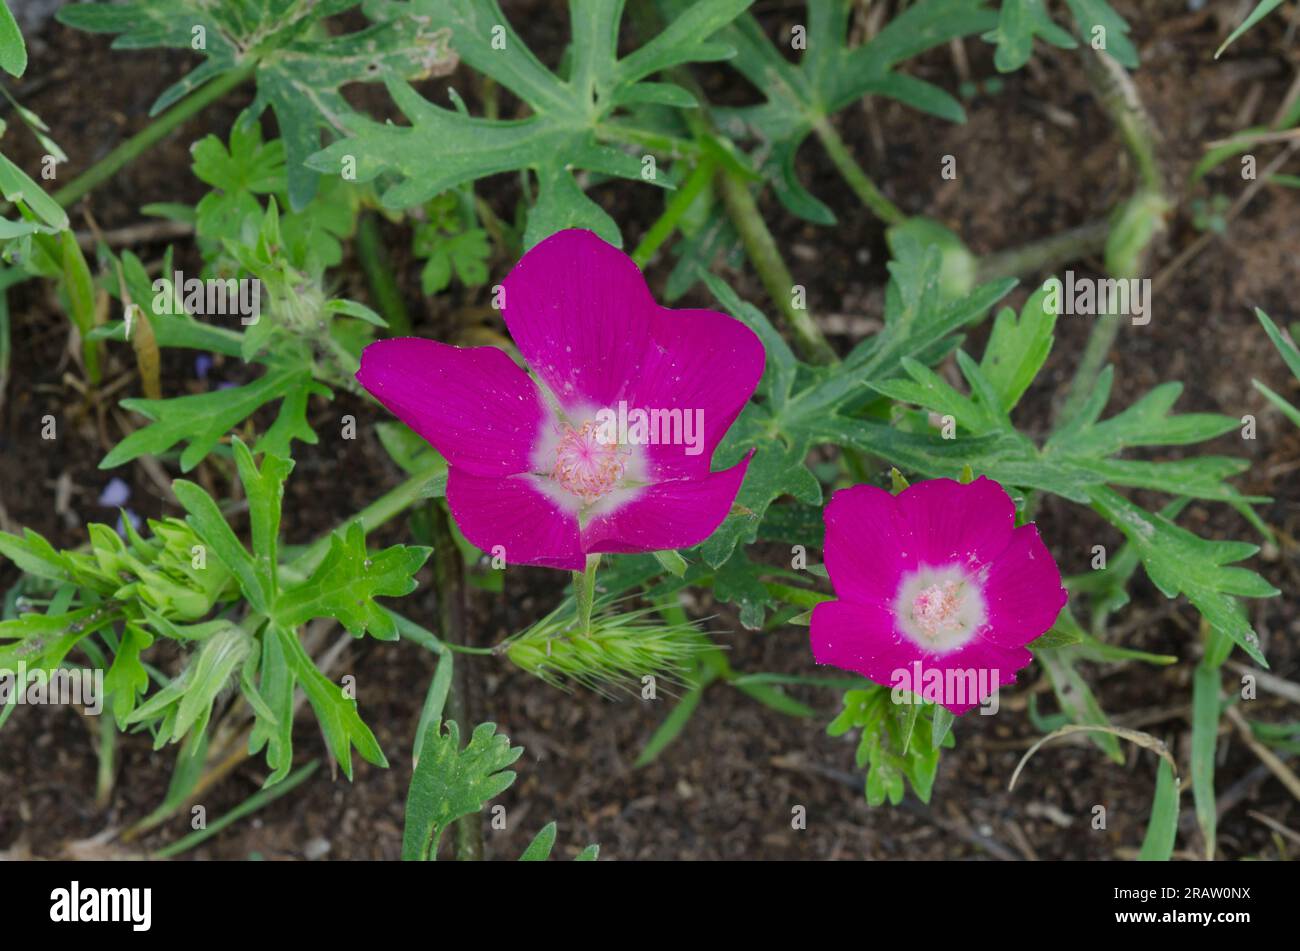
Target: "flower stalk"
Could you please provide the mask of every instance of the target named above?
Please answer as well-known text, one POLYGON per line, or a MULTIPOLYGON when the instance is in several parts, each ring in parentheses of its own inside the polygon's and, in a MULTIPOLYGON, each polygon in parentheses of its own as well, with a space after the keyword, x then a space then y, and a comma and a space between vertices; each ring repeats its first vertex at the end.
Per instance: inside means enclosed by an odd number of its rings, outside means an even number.
POLYGON ((587 562, 584 571, 573 571, 573 578, 576 608, 576 629, 583 634, 589 634, 591 630, 591 621, 595 596, 595 578, 600 559, 600 554, 587 555, 587 562))

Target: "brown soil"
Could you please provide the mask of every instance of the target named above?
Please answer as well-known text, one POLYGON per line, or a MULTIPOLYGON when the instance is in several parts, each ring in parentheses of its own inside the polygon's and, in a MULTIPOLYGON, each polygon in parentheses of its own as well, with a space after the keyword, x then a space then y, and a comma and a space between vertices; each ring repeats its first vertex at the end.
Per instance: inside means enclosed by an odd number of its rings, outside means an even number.
MULTIPOLYGON (((1026 670, 997 718, 968 717, 956 725, 957 747, 945 755, 931 806, 868 809, 850 743, 823 733, 839 699, 826 692, 791 691, 820 710, 816 720, 785 717, 722 685, 712 688, 684 733, 651 767, 631 766, 670 704, 562 693, 488 657, 462 660, 477 684, 475 720, 490 720, 527 749, 516 785, 502 797, 509 828, 486 834, 489 855, 513 858, 547 820, 559 820, 561 856, 598 841, 609 858, 1109 858, 1139 845, 1152 798, 1154 764, 1147 755, 1114 767, 1089 746, 1060 744, 1037 755, 1013 794, 1005 786, 1017 760, 1038 734, 1022 711, 1027 695, 1046 686, 1036 667, 1026 670), (1109 810, 1107 831, 1088 827, 1095 803, 1109 810), (807 807, 807 830, 790 828, 796 805, 807 807)), ((1005 78, 1002 90, 968 100, 968 123, 950 126, 885 101, 845 110, 837 120, 852 150, 904 210, 944 220, 980 254, 1013 246, 1098 217, 1126 192, 1132 178, 1121 145, 1088 93, 1076 54, 1041 49, 1030 68, 1005 78), (958 181, 939 178, 940 156, 957 156, 958 181)), ((1251 315, 1257 305, 1286 322, 1300 226, 1295 192, 1270 187, 1159 296, 1151 325, 1123 330, 1112 356, 1118 374, 1112 412, 1160 381, 1185 380, 1182 408, 1258 417, 1256 441, 1224 436, 1210 450, 1252 459, 1240 488, 1276 499, 1260 511, 1282 540, 1255 564, 1283 592, 1297 591, 1300 435, 1249 386, 1253 376, 1295 400, 1297 388, 1251 315)), ((100 419, 71 385, 66 322, 47 288, 33 281, 11 294, 14 362, 0 417, 0 527, 29 526, 65 547, 82 542, 84 521, 112 519, 96 502, 107 475, 95 466, 120 434, 111 416, 100 419), (60 439, 42 443, 39 420, 48 412, 60 420, 60 439)), ((387 771, 359 763, 354 783, 319 772, 298 789, 190 853, 195 858, 395 858, 399 853, 411 742, 434 662, 416 646, 364 641, 351 645, 339 670, 357 676, 361 710, 391 760, 387 771)), ((1216 65, 1211 55, 1229 25, 1166 0, 1115 3, 1132 25, 1142 58, 1137 85, 1160 130, 1172 180, 1183 181, 1205 142, 1272 117, 1294 70, 1279 18, 1256 29, 1216 65)), ((107 809, 94 806, 96 759, 88 722, 67 708, 20 709, 0 735, 0 853, 57 856, 75 842, 136 821, 161 801, 175 751, 152 752, 143 736, 123 739, 117 782, 107 809)), ((51 24, 44 30, 17 98, 44 118, 71 158, 60 177, 68 180, 145 123, 153 97, 193 64, 185 54, 111 52, 106 41, 51 24)), ((880 227, 856 202, 816 143, 801 153, 801 174, 842 219, 832 230, 797 222, 768 199, 764 208, 815 313, 878 319, 883 299, 885 250, 880 227)), ((1169 669, 1115 664, 1092 672, 1102 705, 1118 719, 1185 744, 1191 668, 1199 643, 1196 612, 1184 603, 1170 604, 1140 575, 1118 620, 1127 646, 1175 654, 1187 661, 1169 669)), ((367 426, 383 417, 343 394, 336 405, 316 407, 324 435, 342 412, 356 414, 365 438, 302 448, 291 484, 285 527, 292 541, 305 541, 368 502, 399 479, 367 426)), ((211 130, 222 135, 250 96, 246 89, 201 115, 91 197, 89 208, 104 229, 137 223, 147 201, 194 201, 203 191, 189 173, 188 145, 211 130)), ((1221 855, 1274 857, 1289 847, 1248 814, 1252 808, 1296 828, 1297 806, 1235 736, 1222 737, 1218 789, 1246 791, 1221 823, 1221 855)), ((511 569, 502 594, 473 593, 474 641, 492 644, 551 606, 565 581, 556 571, 511 569)), ((813 673, 804 628, 753 634, 705 600, 697 608, 739 669, 813 673)), ((1085 509, 1049 499, 1038 520, 1065 572, 1083 570, 1093 544, 1117 545, 1119 537, 1085 509)), ((1017 415, 1031 433, 1045 430, 1051 398, 1071 375, 1089 328, 1085 318, 1066 318, 1048 365, 1017 415)), ((1251 604, 1275 673, 1294 681, 1300 673, 1296 604, 1285 597, 1251 604)), ((419 330, 443 337, 478 299, 457 290, 431 301, 419 297, 416 266, 406 267, 406 236, 392 232, 419 330)), ((626 183, 596 190, 633 242, 659 210, 640 187, 626 183)), ((235 807, 261 785, 263 765, 247 761, 204 797, 210 818, 235 807)), ((505 4, 533 48, 558 52, 566 16, 529 16, 545 3, 505 4)), ((1253 530, 1226 507, 1194 504, 1183 523, 1213 537, 1254 539, 1253 530)), ((144 517, 174 512, 142 467, 114 472, 133 486, 132 507, 144 517)), ((1198 236, 1183 206, 1153 264, 1157 271, 1198 236)), ((965 77, 945 50, 925 57, 915 71, 951 90, 965 77)), ((11 120, 4 151, 27 169, 40 167, 36 144, 11 120)), ((758 9, 771 34, 802 16, 800 5, 766 3, 758 9)), ((405 603, 412 616, 434 627, 434 593, 426 570, 421 590, 405 603)), ((294 739, 300 763, 324 754, 317 728, 303 720, 294 739)), ((973 39, 964 44, 972 79, 994 76, 988 47, 973 39)), ((171 396, 197 387, 188 363, 172 359, 163 385, 171 396)), ((138 843, 158 848, 190 831, 182 815, 138 843)), ((504 218, 513 218, 513 186, 483 191, 504 218)), ((765 299, 752 274, 725 275, 751 301, 765 299)), ((342 271, 350 293, 363 298, 364 285, 349 262, 342 271)), ((1211 186, 1234 197, 1242 183, 1220 174, 1211 186)), ((1260 717, 1295 719, 1265 698, 1260 717)), ((476 88, 462 69, 447 80, 465 93, 476 88)), ((381 540, 402 540, 405 529, 390 525, 381 540)), ((648 275, 662 287, 664 261, 648 275)), ((697 290, 684 304, 709 303, 697 290)), ((0 587, 15 576, 0 566, 0 587)))

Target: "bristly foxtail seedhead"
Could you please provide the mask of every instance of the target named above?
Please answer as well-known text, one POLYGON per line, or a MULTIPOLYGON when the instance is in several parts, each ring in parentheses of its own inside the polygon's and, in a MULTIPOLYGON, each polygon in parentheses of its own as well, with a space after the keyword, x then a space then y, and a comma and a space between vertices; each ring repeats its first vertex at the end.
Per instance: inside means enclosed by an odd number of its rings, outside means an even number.
POLYGON ((573 626, 573 605, 566 601, 545 617, 503 643, 500 648, 516 666, 564 690, 573 682, 607 696, 614 690, 634 692, 647 674, 678 685, 685 681, 696 657, 711 646, 694 624, 664 624, 646 620, 655 611, 651 608, 600 614, 592 618, 589 632, 581 633, 573 626))

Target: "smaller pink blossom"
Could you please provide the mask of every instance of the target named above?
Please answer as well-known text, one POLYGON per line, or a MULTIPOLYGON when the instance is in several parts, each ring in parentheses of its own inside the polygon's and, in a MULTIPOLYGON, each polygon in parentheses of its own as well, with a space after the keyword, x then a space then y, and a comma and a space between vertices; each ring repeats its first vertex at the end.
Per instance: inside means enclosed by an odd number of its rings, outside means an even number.
MULTIPOLYGON (((865 484, 837 492, 825 510, 825 564, 839 600, 818 604, 811 618, 811 643, 815 661, 859 673, 871 680, 893 688, 919 670, 935 671, 949 683, 978 684, 981 694, 1015 681, 1015 673, 1033 659, 1025 646, 1051 628, 1067 599, 1057 566, 1032 523, 1015 528, 1015 505, 999 483, 982 477, 967 485, 944 478, 917 483, 897 495, 865 484)), ((937 699, 958 716, 986 697, 945 693, 937 699)))
POLYGON ((764 350, 757 336, 741 322, 710 310, 673 310, 657 305, 632 259, 588 231, 563 230, 526 252, 504 282, 503 318, 531 374, 496 347, 460 348, 420 338, 382 340, 365 348, 357 378, 369 392, 448 459, 447 505, 464 535, 482 550, 501 554, 508 563, 582 570, 591 554, 644 552, 693 546, 711 535, 728 513, 744 478, 749 456, 727 470, 711 470, 712 453, 751 396, 763 372, 764 350), (628 416, 641 416, 642 424, 626 426, 628 416))

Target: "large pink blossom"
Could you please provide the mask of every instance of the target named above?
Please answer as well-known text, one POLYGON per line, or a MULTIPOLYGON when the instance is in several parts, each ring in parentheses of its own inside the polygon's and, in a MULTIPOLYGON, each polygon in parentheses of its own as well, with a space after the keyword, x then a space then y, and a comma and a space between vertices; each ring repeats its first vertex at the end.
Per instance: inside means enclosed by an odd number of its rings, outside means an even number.
POLYGON ((467 538, 481 549, 502 553, 507 562, 581 570, 589 553, 654 551, 695 545, 711 535, 728 513, 744 477, 748 458, 727 470, 711 472, 712 453, 753 392, 764 368, 764 349, 755 334, 738 321, 714 311, 664 309, 654 301, 635 263, 589 231, 566 230, 549 237, 526 253, 504 282, 504 320, 533 377, 501 350, 493 347, 460 348, 425 339, 401 338, 376 342, 365 349, 357 379, 384 405, 443 454, 449 464, 447 498, 452 515, 467 538), (659 421, 659 434, 676 432, 682 439, 658 439, 635 426, 637 409, 659 421), (634 421, 612 441, 605 422, 620 415, 634 421), (699 424, 688 445, 683 427, 699 424))
MULTIPOLYGON (((839 600, 818 604, 811 619, 811 643, 815 661, 860 673, 875 682, 891 686, 918 670, 987 675, 966 681, 1000 686, 1015 681, 1015 672, 1032 660, 1026 645, 1051 628, 1067 599, 1056 564, 1032 524, 1015 527, 1015 505, 998 483, 982 477, 967 485, 944 478, 917 483, 896 496, 866 484, 837 492, 825 510, 825 564, 839 600)), ((943 695, 940 702, 959 715, 984 697, 943 695)))

